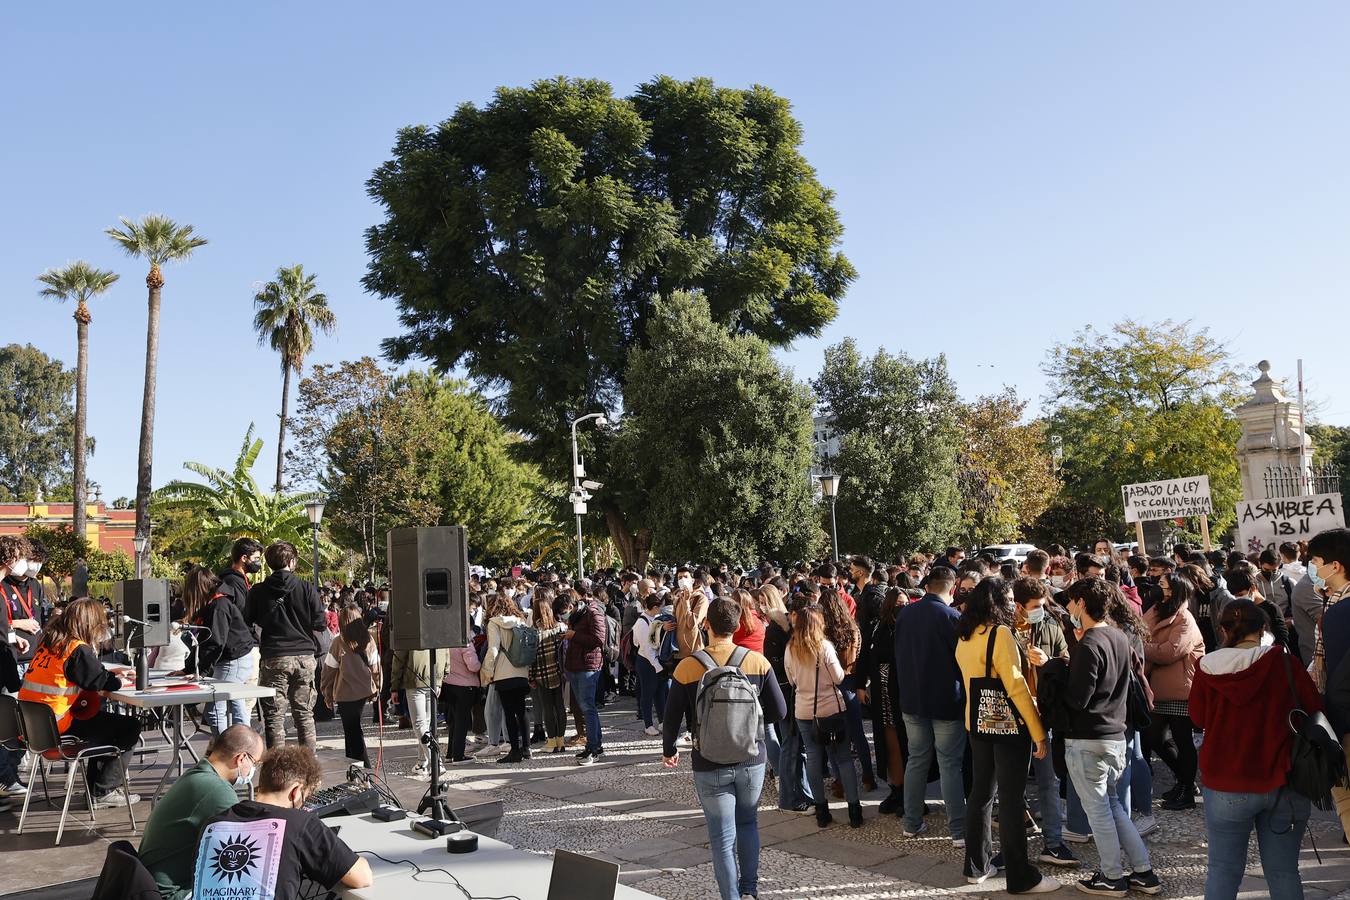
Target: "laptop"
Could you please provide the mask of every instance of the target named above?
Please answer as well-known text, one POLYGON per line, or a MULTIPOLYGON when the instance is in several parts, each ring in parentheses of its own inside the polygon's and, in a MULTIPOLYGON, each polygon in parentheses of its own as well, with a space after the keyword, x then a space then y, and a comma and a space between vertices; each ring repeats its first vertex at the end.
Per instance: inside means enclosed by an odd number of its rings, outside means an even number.
POLYGON ((554 858, 547 900, 614 900, 620 869, 619 865, 563 850, 555 850, 554 858))

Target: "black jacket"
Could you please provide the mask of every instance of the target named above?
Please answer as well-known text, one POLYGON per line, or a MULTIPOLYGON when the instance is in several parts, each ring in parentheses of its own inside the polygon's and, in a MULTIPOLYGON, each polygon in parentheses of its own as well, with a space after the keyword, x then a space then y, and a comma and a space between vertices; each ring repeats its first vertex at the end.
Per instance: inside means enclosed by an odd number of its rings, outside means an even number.
MULTIPOLYGON (((855 667, 860 684, 873 669, 871 660, 874 650, 874 634, 885 596, 884 590, 874 581, 871 581, 860 591, 855 601, 855 617, 861 636, 859 655, 855 667)), ((893 659, 893 649, 887 656, 893 659)))
POLYGON ((249 590, 244 617, 246 622, 261 629, 260 655, 263 660, 285 656, 318 655, 318 644, 314 633, 326 628, 326 617, 312 584, 299 578, 292 571, 282 570, 271 574, 267 579, 249 590))
POLYGON ((242 608, 236 605, 230 596, 217 592, 198 613, 193 624, 208 628, 211 632, 202 636, 198 643, 196 657, 189 665, 190 671, 208 672, 219 663, 231 661, 248 655, 255 645, 253 633, 245 621, 242 608))
POLYGON ((220 584, 217 589, 217 595, 223 595, 232 601, 242 613, 245 608, 250 588, 245 577, 232 568, 227 568, 218 573, 220 584))

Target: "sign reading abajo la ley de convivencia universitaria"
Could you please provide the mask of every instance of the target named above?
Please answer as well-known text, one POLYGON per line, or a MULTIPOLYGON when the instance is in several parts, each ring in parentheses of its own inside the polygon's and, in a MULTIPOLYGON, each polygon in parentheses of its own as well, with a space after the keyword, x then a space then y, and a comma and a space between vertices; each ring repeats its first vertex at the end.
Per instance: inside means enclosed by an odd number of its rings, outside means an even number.
POLYGON ((1240 502, 1236 506, 1240 546, 1246 553, 1258 553, 1286 541, 1308 540, 1322 531, 1345 526, 1341 495, 1337 493, 1299 496, 1240 502))
POLYGON ((1213 511, 1208 475, 1197 476, 1121 486, 1125 518, 1126 523, 1207 516, 1213 511))

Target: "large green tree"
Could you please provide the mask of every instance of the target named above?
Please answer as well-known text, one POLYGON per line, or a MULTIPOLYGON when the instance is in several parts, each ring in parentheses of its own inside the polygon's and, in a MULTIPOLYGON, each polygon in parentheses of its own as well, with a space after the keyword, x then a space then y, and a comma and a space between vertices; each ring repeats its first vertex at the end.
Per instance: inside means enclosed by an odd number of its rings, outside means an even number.
MULTIPOLYGON (((739 560, 808 558, 820 549, 823 536, 808 477, 811 460, 813 397, 773 356, 768 343, 754 336, 733 334, 712 320, 708 302, 701 296, 679 293, 654 305, 648 325, 648 347, 632 349, 627 376, 624 424, 615 448, 616 468, 644 499, 641 523, 650 529, 657 553, 664 559, 739 560)), ((633 562, 642 568, 647 561, 641 556, 633 562)))
POLYGON ((862 358, 852 338, 826 349, 824 366, 814 385, 823 413, 828 416, 841 444, 838 457, 831 461, 842 479, 837 502, 840 550, 891 558, 902 552, 938 548, 955 538, 961 526, 961 497, 957 479, 961 434, 959 423, 962 408, 944 356, 920 360, 879 349, 871 358, 862 358))
MULTIPOLYGON (((682 288, 703 292, 719 325, 781 346, 830 322, 855 271, 837 249, 843 231, 832 198, 801 154, 802 131, 785 100, 767 88, 722 89, 705 80, 657 78, 624 100, 602 81, 559 79, 520 88, 501 88, 486 106, 463 105, 439 126, 403 128, 390 159, 369 180, 370 195, 384 208, 385 220, 367 231, 369 291, 396 300, 404 332, 384 344, 393 359, 426 358, 446 372, 458 366, 495 397, 507 427, 528 437, 523 449, 550 474, 568 473, 570 420, 583 413, 618 410, 623 405, 629 349, 646 346, 655 300, 682 288)), ((624 558, 632 562, 644 539, 627 522, 635 508, 618 506, 619 490, 598 497, 624 558)), ((605 475, 612 438, 590 429, 584 437, 593 474, 605 475)))
POLYGON ((292 375, 302 372, 305 357, 312 351, 315 330, 328 334, 336 328, 336 316, 329 307, 327 296, 318 290, 315 275, 304 273, 302 265, 298 265, 279 268, 276 277, 256 293, 254 325, 260 344, 266 342, 279 354, 283 377, 283 381, 274 491, 281 492, 283 487, 284 450, 292 375))
POLYGON ((71 470, 73 437, 76 419, 71 401, 76 374, 31 345, 11 344, 0 347, 0 500, 34 500, 40 495, 49 500, 66 485, 71 470))
MULTIPOLYGON (((1350 498, 1350 427, 1319 424, 1309 425, 1308 432, 1314 447, 1314 462, 1319 468, 1328 464, 1340 475, 1338 488, 1343 498, 1343 503, 1350 498)), ((1318 484, 1318 490, 1326 486, 1318 484)))
POLYGON ((150 214, 137 223, 121 217, 121 226, 107 229, 106 234, 130 256, 148 261, 150 268, 145 280, 148 292, 147 335, 141 422, 139 436, 135 535, 148 541, 150 537, 150 507, 152 487, 153 438, 156 398, 157 362, 162 288, 165 282, 161 268, 165 263, 186 260, 198 248, 206 244, 206 239, 196 235, 192 225, 180 225, 162 215, 150 214))
POLYGON ((88 335, 92 317, 87 304, 89 300, 107 291, 120 278, 114 272, 98 269, 83 261, 77 261, 59 269, 50 269, 37 277, 44 286, 40 295, 59 301, 75 300, 77 305, 73 315, 77 325, 77 357, 75 391, 75 423, 73 441, 73 532, 82 538, 87 534, 86 521, 87 486, 86 471, 88 453, 87 432, 88 335))
POLYGON ((960 414, 961 438, 959 481, 962 504, 961 542, 967 545, 982 545, 1019 540, 1053 501, 1059 489, 1044 420, 1022 421, 1028 403, 1007 387, 1002 393, 978 398, 964 406, 960 414))
MULTIPOLYGON (((240 537, 251 537, 265 544, 282 540, 292 542, 301 552, 301 569, 311 569, 310 554, 304 551, 311 546, 311 527, 305 508, 305 502, 320 496, 310 492, 290 493, 268 492, 260 488, 250 472, 263 447, 263 440, 254 438, 250 425, 232 470, 216 469, 197 462, 185 462, 183 467, 200 477, 201 481, 173 480, 155 492, 154 502, 166 511, 189 513, 187 517, 174 516, 172 521, 181 532, 164 535, 166 545, 180 548, 176 557, 179 561, 218 566, 228 561, 231 544, 240 537)), ((319 546, 322 555, 332 557, 336 548, 321 536, 319 546)))
POLYGON ((1121 485, 1208 474, 1213 498, 1212 531, 1222 534, 1233 522, 1242 491, 1235 447, 1241 430, 1234 412, 1243 380, 1225 348, 1204 329, 1170 321, 1150 324, 1127 320, 1102 333, 1088 326, 1071 341, 1053 347, 1043 368, 1048 379, 1049 433, 1062 449, 1065 498, 1095 507, 1123 526, 1121 485))

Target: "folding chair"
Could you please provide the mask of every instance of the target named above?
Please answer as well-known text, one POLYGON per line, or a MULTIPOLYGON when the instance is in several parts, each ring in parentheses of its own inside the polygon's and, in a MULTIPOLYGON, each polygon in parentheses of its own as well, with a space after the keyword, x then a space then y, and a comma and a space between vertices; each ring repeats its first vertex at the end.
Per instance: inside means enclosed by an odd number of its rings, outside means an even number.
MULTIPOLYGON (((32 701, 19 701, 19 710, 28 751, 38 756, 33 763, 34 768, 54 762, 66 762, 67 766, 64 802, 55 843, 60 843, 74 788, 74 778, 77 771, 81 774, 85 794, 92 823, 96 824, 96 811, 88 779, 87 764, 90 759, 109 758, 120 761, 121 749, 111 745, 95 745, 60 735, 55 716, 51 708, 46 704, 32 701)), ((123 790, 127 803, 127 809, 133 832, 138 829, 131 801, 126 767, 121 765, 123 790)), ((22 833, 33 785, 33 774, 30 770, 29 784, 17 833, 22 833)))
MULTIPOLYGON (((34 764, 35 755, 28 748, 24 740, 17 698, 7 694, 0 694, 0 748, 13 752, 23 752, 27 754, 27 760, 30 767, 34 764)), ((45 768, 41 771, 45 800, 51 806, 51 802, 45 768)))

